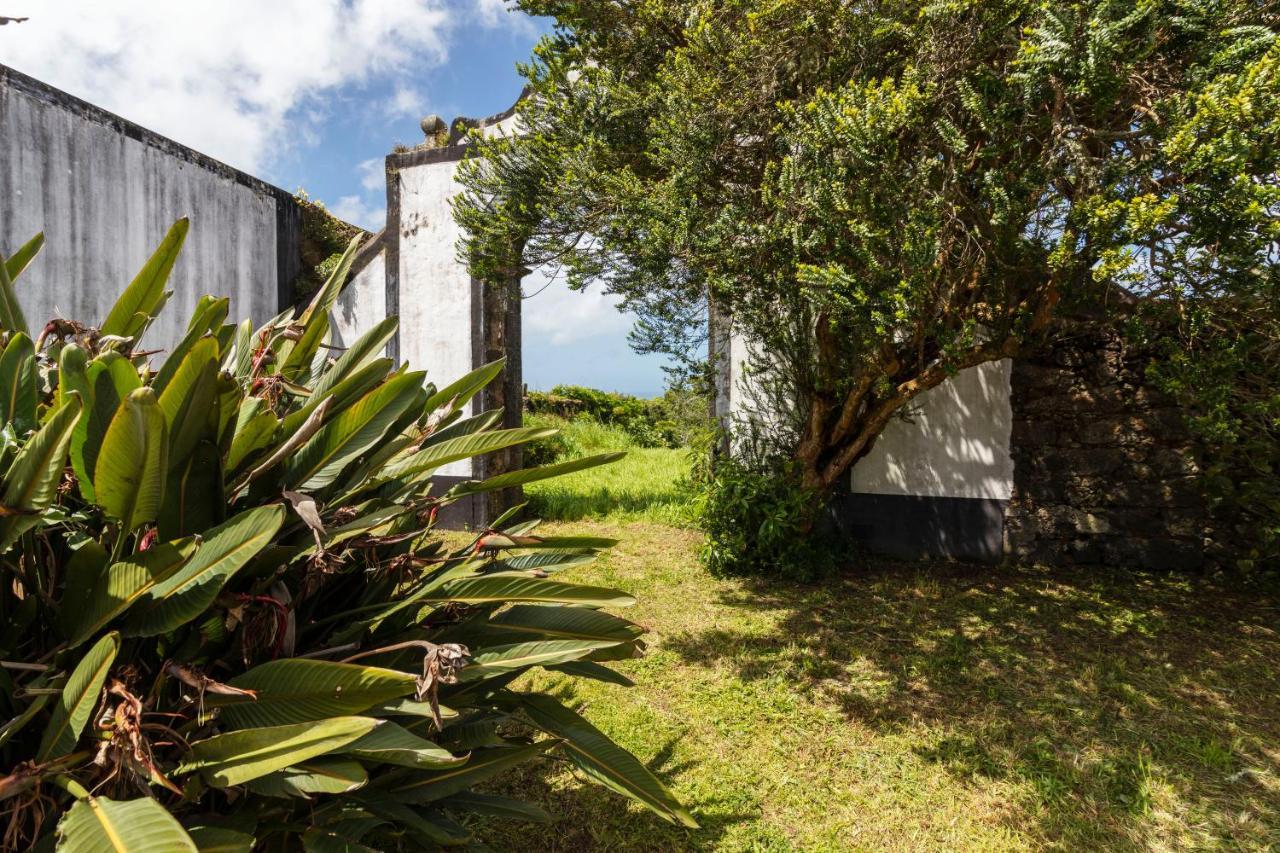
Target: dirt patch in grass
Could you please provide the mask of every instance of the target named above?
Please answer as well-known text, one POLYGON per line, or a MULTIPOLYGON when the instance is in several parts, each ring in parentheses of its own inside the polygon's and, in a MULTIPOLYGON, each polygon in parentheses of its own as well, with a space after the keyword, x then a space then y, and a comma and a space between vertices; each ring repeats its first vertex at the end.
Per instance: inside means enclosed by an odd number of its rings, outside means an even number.
POLYGON ((543 850, 1029 849, 1274 848, 1280 842, 1280 600, 1269 590, 1240 590, 1193 578, 1122 572, 1058 572, 954 566, 876 565, 823 585, 755 584, 709 578, 696 562, 697 533, 662 525, 578 523, 556 529, 621 537, 622 544, 598 565, 574 572, 574 580, 618 586, 639 597, 630 616, 651 629, 648 656, 616 665, 638 683, 631 689, 540 674, 529 677, 584 708, 587 716, 669 782, 703 824, 698 831, 675 830, 602 789, 581 785, 563 765, 542 766, 502 782, 504 791, 541 802, 557 819, 547 827, 497 823, 486 838, 496 849, 543 850))

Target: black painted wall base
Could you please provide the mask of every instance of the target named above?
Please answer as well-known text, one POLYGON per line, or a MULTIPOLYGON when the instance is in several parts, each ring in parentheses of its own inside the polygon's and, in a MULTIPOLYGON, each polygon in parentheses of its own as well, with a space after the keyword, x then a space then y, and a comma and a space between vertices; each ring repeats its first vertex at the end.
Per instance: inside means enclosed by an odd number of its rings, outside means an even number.
POLYGON ((864 545, 876 553, 904 560, 943 558, 986 563, 998 563, 1004 558, 1003 531, 1005 510, 1008 502, 1003 500, 869 494, 843 494, 834 499, 831 506, 831 521, 839 532, 864 545))

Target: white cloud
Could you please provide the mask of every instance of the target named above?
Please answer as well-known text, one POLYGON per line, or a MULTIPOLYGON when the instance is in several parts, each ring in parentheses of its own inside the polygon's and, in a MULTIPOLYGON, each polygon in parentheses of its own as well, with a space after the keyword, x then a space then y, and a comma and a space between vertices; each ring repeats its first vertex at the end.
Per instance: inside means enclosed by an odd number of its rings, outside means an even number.
POLYGON ((387 116, 392 119, 405 118, 422 118, 426 111, 426 97, 417 89, 398 85, 393 93, 384 103, 384 110, 387 116))
POLYGON ((359 226, 371 232, 376 232, 382 230, 386 221, 386 207, 375 206, 368 203, 358 195, 341 196, 336 202, 328 207, 329 211, 335 216, 345 221, 359 226))
POLYGON ((605 293, 594 285, 583 292, 570 290, 562 277, 549 279, 542 271, 537 271, 524 282, 524 290, 527 296, 522 305, 522 326, 526 333, 546 335, 553 346, 562 346, 589 338, 606 336, 615 338, 628 332, 632 325, 632 320, 616 308, 621 297, 605 293))
POLYGON ((360 178, 361 187, 367 192, 384 191, 386 183, 385 158, 372 158, 360 162, 357 167, 360 178))
MULTIPOLYGON (((261 173, 285 147, 314 144, 314 127, 325 113, 324 95, 340 86, 369 84, 446 60, 450 29, 464 13, 444 0, 227 0, 215 3, 175 3, 170 0, 8 0, 5 14, 30 17, 28 22, 0 30, 0 61, 249 172, 261 173)), ((423 96, 410 88, 395 94, 392 106, 417 109, 423 96)), ((479 4, 468 13, 485 20, 491 0, 467 0, 479 4)))

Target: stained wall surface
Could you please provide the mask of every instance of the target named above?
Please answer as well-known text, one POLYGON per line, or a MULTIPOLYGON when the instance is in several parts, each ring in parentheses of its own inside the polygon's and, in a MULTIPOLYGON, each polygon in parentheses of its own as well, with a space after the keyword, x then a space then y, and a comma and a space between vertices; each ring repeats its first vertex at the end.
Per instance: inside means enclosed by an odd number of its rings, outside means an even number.
POLYGON ((289 194, 17 72, 0 65, 0 252, 10 253, 37 232, 46 233, 46 248, 18 282, 18 296, 31 327, 38 328, 54 315, 97 324, 177 218, 190 216, 191 228, 168 285, 174 292, 161 316, 146 334, 148 348, 168 348, 180 338, 190 313, 202 293, 231 297, 230 316, 262 322, 279 313, 298 268, 299 217, 289 194))

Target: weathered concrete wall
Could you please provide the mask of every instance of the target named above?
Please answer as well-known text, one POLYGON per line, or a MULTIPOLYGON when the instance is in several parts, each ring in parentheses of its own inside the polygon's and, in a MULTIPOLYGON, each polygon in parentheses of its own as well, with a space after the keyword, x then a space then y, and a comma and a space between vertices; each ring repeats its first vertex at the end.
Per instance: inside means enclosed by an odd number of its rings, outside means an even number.
POLYGON ((1119 335, 1089 324, 1062 324, 1058 339, 1041 353, 1019 360, 1013 371, 1013 417, 1014 489, 1007 515, 1005 537, 1009 557, 1024 561, 1057 564, 1105 564, 1120 568, 1193 569, 1204 564, 1206 539, 1212 526, 1199 485, 1196 447, 1187 429, 1184 413, 1145 381, 1146 355, 1130 346, 1119 335))
POLYGON ((31 326, 37 327, 56 315, 95 324, 100 321, 174 221, 183 215, 191 217, 191 229, 167 287, 175 292, 161 316, 147 333, 146 346, 164 349, 178 340, 199 297, 206 293, 231 297, 231 317, 266 321, 288 303, 290 285, 298 269, 299 214, 289 194, 6 67, 0 65, 0 252, 11 252, 37 232, 45 231, 46 247, 18 284, 18 295, 31 326))
MULTIPOLYGON (((473 279, 457 255, 463 232, 452 216, 450 201, 462 190, 456 179, 459 163, 467 154, 466 132, 473 127, 489 135, 515 132, 514 109, 485 120, 456 119, 450 128, 429 136, 427 143, 412 150, 396 152, 387 157, 388 202, 385 247, 385 309, 400 316, 400 329, 391 346, 394 357, 428 371, 431 381, 441 388, 480 366, 501 357, 508 358, 504 376, 471 401, 471 413, 502 409, 504 426, 518 426, 521 420, 520 317, 519 280, 489 285, 473 279)), ((502 452, 479 459, 462 460, 441 468, 437 478, 443 488, 453 481, 490 477, 519 465, 519 453, 502 452)), ((517 493, 498 496, 482 496, 452 508, 446 521, 456 525, 481 525, 519 497, 517 493)), ((434 118, 424 121, 424 131, 437 124, 434 118)))
POLYGON ((351 277, 343 289, 330 313, 331 344, 336 347, 348 347, 388 316, 386 301, 386 277, 385 273, 386 251, 383 242, 383 233, 372 238, 361 251, 352 265, 351 277))

